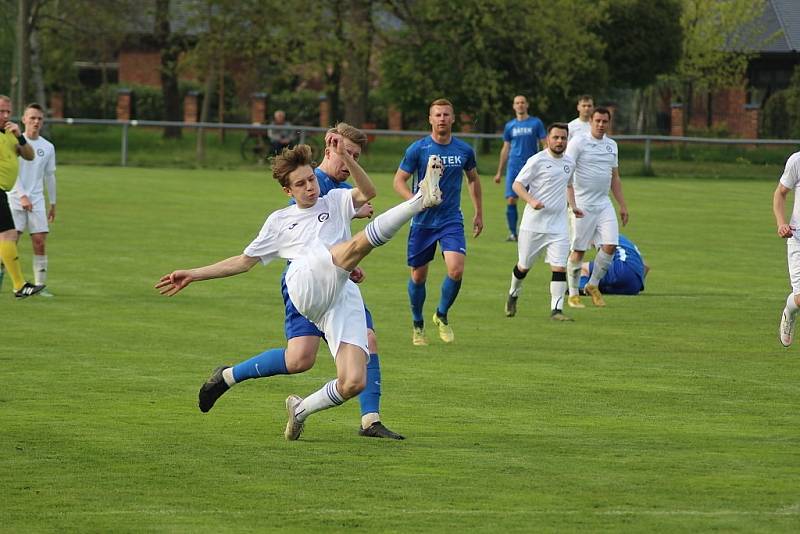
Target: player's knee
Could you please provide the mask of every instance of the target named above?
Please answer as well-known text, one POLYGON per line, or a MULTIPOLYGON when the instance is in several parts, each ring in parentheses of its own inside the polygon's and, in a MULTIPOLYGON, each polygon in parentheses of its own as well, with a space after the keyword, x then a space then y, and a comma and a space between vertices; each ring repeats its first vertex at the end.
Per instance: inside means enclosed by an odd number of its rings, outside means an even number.
POLYGON ((459 265, 461 266, 448 267, 448 277, 454 280, 458 281, 462 279, 464 271, 464 265, 459 265))
POLYGON ((302 373, 312 368, 315 362, 316 355, 308 352, 287 350, 285 356, 285 360, 287 371, 291 374, 302 373))
POLYGON ((339 391, 344 399, 349 399, 358 395, 363 391, 366 385, 366 376, 362 374, 357 375, 359 376, 353 375, 343 377, 338 380, 339 391))
POLYGON ((372 329, 368 329, 367 333, 368 339, 368 347, 371 354, 375 354, 378 352, 377 339, 376 335, 372 329))

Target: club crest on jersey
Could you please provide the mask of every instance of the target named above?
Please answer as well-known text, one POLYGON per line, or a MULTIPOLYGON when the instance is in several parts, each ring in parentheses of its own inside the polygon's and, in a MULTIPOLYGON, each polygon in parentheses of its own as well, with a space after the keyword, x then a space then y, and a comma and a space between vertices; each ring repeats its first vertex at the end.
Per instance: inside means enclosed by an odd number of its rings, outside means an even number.
POLYGON ((329 219, 330 216, 329 213, 325 212, 318 215, 318 221, 320 222, 324 222, 329 219))
POLYGON ((38 148, 36 151, 36 153, 39 157, 43 157, 45 154, 44 150, 42 148, 38 148))
POLYGON ((612 147, 610 145, 606 145, 606 151, 610 153, 611 151, 612 153, 612 147))
POLYGON ((564 165, 563 169, 565 173, 569 174, 570 170, 570 169, 569 165, 564 165))

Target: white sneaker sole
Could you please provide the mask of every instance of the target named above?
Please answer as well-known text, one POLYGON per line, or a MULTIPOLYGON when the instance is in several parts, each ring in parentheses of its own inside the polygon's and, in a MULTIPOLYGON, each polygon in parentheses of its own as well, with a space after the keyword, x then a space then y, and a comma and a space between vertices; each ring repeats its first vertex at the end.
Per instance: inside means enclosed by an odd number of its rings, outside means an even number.
POLYGON ((443 165, 441 159, 436 155, 430 155, 428 163, 425 177, 420 184, 420 188, 423 194, 423 207, 430 208, 439 205, 442 201, 442 193, 439 187, 439 183, 443 173, 443 165))
POLYGON ((287 411, 288 419, 284 434, 285 439, 292 441, 297 440, 300 436, 304 427, 304 423, 297 423, 295 413, 296 407, 302 402, 302 398, 296 395, 291 395, 286 399, 285 404, 287 411))
POLYGON ((779 339, 781 343, 784 347, 790 347, 793 342, 793 335, 794 325, 792 320, 787 329, 787 323, 789 323, 789 320, 786 315, 785 310, 782 314, 781 321, 779 329, 779 339), (788 335, 786 332, 788 329, 788 335))

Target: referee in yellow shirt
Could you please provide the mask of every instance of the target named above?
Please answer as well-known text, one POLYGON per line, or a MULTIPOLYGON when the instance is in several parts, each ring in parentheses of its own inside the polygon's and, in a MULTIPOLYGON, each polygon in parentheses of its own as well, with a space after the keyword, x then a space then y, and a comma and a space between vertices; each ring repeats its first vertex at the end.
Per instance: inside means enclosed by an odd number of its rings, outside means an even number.
POLYGON ((34 295, 44 289, 44 285, 34 285, 26 282, 23 276, 19 261, 16 243, 17 233, 9 206, 7 193, 14 187, 18 173, 18 156, 30 161, 34 159, 34 152, 22 134, 18 125, 10 121, 12 109, 12 102, 8 96, 0 95, 0 260, 13 282, 15 298, 20 299, 34 295))

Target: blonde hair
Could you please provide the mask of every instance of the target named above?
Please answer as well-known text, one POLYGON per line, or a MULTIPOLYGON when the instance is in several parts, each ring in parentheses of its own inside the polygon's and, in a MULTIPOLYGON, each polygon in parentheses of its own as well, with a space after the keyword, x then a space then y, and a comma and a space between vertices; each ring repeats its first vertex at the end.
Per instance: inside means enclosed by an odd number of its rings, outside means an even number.
POLYGON ((312 150, 310 146, 305 144, 300 144, 293 148, 284 148, 281 153, 274 158, 272 162, 273 178, 279 182, 282 187, 290 187, 289 173, 290 174, 300 167, 312 165, 312 150))
POLYGON ((368 143, 368 138, 366 134, 359 129, 344 122, 340 122, 334 127, 328 130, 328 133, 334 133, 339 135, 360 146, 363 151, 368 143))
POLYGON ((435 100, 430 104, 429 111, 432 107, 437 106, 449 106, 454 112, 454 107, 452 103, 448 100, 443 98, 440 98, 435 100))

